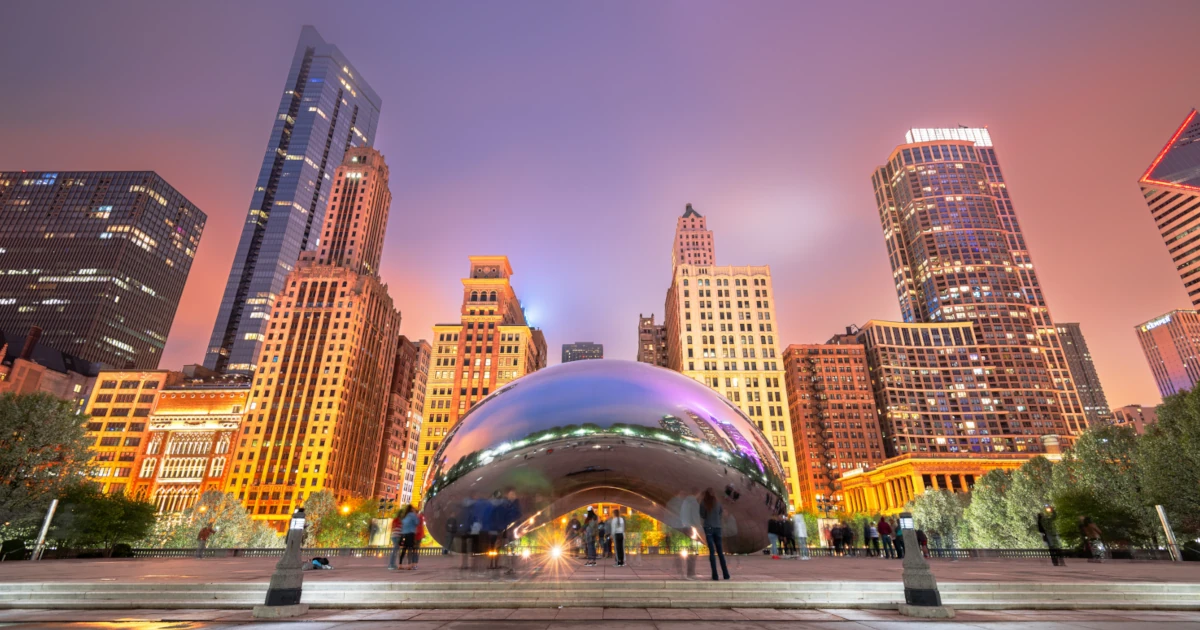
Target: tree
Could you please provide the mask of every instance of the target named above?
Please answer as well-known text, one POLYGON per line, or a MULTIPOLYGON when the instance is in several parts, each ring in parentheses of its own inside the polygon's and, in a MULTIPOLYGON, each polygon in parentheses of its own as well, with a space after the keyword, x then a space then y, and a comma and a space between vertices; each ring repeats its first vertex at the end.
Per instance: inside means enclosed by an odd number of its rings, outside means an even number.
POLYGON ((1045 544, 1037 528, 1037 516, 1050 504, 1053 479, 1053 464, 1042 455, 1030 460, 1013 472, 1005 503, 1005 528, 1014 548, 1038 548, 1045 544))
POLYGON ((1010 472, 1000 469, 993 469, 977 480, 970 494, 970 503, 964 511, 964 523, 973 546, 985 548, 1010 548, 1015 546, 1007 527, 1007 494, 1012 481, 1010 472))
POLYGON ((915 525, 929 534, 936 533, 943 537, 952 537, 959 546, 970 546, 970 538, 964 534, 964 512, 970 501, 969 495, 965 493, 954 493, 943 489, 939 490, 928 490, 909 503, 907 509, 912 512, 915 525))
POLYGON ((94 484, 86 483, 72 488, 66 493, 56 514, 53 530, 53 537, 73 547, 103 547, 106 556, 111 556, 114 544, 132 542, 143 538, 151 532, 156 522, 156 506, 151 503, 130 497, 124 493, 104 494, 94 484))
POLYGON ((323 490, 310 495, 304 504, 306 521, 309 525, 306 544, 316 547, 360 547, 366 545, 371 520, 378 511, 378 503, 374 500, 349 500, 339 506, 331 492, 323 490))
POLYGON ((1080 516, 1090 516, 1104 533, 1106 540, 1136 544, 1154 543, 1157 535, 1156 522, 1151 502, 1141 487, 1142 474, 1138 459, 1139 451, 1135 431, 1126 427, 1106 425, 1090 428, 1077 438, 1073 447, 1065 452, 1062 461, 1053 469, 1054 491, 1053 502, 1059 515, 1057 526, 1062 537, 1067 540, 1078 538, 1078 521, 1080 516))
POLYGON ((192 507, 185 510, 173 521, 163 520, 159 528, 140 544, 155 547, 178 548, 192 548, 197 546, 197 537, 202 527, 211 526, 215 530, 208 542, 209 548, 254 548, 283 547, 283 540, 277 533, 263 522, 254 520, 234 495, 213 490, 203 493, 192 507))
POLYGON ((1158 422, 1148 426, 1145 435, 1139 438, 1137 451, 1143 488, 1150 503, 1163 505, 1173 528, 1194 538, 1200 535, 1200 474, 1200 387, 1190 391, 1168 397, 1158 409, 1158 422))
POLYGON ((83 479, 90 454, 90 442, 85 436, 85 418, 74 411, 71 403, 46 394, 10 394, 0 395, 0 522, 13 524, 38 520, 52 499, 59 497, 67 488, 83 479))

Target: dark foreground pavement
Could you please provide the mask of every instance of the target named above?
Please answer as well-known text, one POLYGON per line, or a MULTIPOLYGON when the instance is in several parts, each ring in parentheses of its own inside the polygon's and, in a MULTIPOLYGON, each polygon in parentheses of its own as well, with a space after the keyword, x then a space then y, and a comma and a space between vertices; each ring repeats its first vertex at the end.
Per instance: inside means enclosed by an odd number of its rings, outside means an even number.
POLYGON ((47 628, 127 628, 133 630, 251 629, 294 630, 374 630, 388 628, 400 630, 503 630, 508 629, 561 630, 686 630, 914 630, 933 627, 951 629, 985 629, 1076 630, 1087 628, 1102 630, 1167 630, 1200 629, 1200 613, 1153 611, 963 611, 952 621, 912 620, 892 611, 818 609, 814 610, 612 609, 565 608, 561 609, 391 610, 313 611, 301 619, 265 623, 254 621, 246 610, 100 611, 76 611, 0 610, 0 629, 47 628))
MULTIPOLYGON (((268 582, 278 558, 186 558, 152 559, 127 559, 57 560, 0 563, 0 582, 116 582, 120 583, 217 582, 268 582)), ((1160 561, 1111 561, 1100 564, 1071 559, 1066 567, 1053 567, 1047 559, 981 559, 954 561, 933 559, 930 565, 939 582, 1095 582, 1200 583, 1200 563, 1176 563, 1160 561)), ((729 567, 735 581, 901 581, 901 561, 872 558, 815 558, 809 561, 773 560, 765 556, 729 556, 729 567)), ((362 557, 331 557, 334 570, 306 572, 305 581, 409 582, 489 581, 505 577, 498 572, 485 570, 485 562, 478 563, 478 570, 462 571, 459 556, 422 557, 417 571, 387 571, 385 559, 362 557)), ((683 580, 679 559, 673 556, 632 556, 627 567, 615 568, 610 561, 597 567, 585 567, 576 559, 551 560, 535 557, 518 566, 516 580, 683 580)), ((701 580, 709 574, 708 558, 697 558, 696 573, 701 580)))

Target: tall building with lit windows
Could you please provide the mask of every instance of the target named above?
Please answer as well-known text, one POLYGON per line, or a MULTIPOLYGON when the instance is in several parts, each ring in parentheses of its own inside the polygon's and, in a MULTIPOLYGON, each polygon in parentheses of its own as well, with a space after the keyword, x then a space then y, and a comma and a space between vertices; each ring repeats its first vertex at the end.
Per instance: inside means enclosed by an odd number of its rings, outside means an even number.
POLYGON ((799 478, 798 503, 808 506, 816 505, 818 500, 840 500, 838 478, 849 470, 870 470, 883 461, 884 452, 874 394, 864 346, 853 335, 836 335, 824 344, 791 344, 783 351, 783 362, 795 452, 795 464, 799 478))
POLYGON ((135 481, 139 465, 139 458, 150 435, 149 428, 150 416, 160 392, 169 387, 179 385, 185 376, 179 372, 160 370, 145 371, 100 371, 84 411, 87 418, 86 435, 92 443, 93 456, 90 461, 89 479, 97 484, 103 492, 111 493, 126 492, 135 481))
POLYGON ((1194 108, 1187 116, 1152 162, 1139 181, 1143 196, 1191 301, 1194 307, 1200 307, 1200 184, 1200 118, 1194 108))
POLYGON ((420 504, 426 482, 425 475, 444 438, 473 406, 507 383, 547 366, 547 344, 542 331, 530 326, 510 281, 513 271, 506 256, 471 256, 468 277, 463 279, 463 298, 459 323, 436 324, 433 329, 432 353, 426 390, 422 432, 416 468, 416 485, 413 491, 413 504, 420 504))
POLYGON ((257 180, 205 358, 205 366, 220 372, 252 373, 258 367, 272 305, 282 293, 286 279, 302 253, 318 250, 333 185, 333 174, 350 148, 372 146, 382 100, 337 47, 324 41, 313 27, 304 25, 292 59, 257 180))
POLYGON ((1057 330, 1060 342, 1075 382, 1077 393, 1084 409, 1089 425, 1110 422, 1112 418, 1112 414, 1086 341, 1079 323, 1057 323, 1057 330))
POLYGON ((666 296, 665 325, 667 367, 705 384, 722 394, 753 421, 770 441, 784 469, 788 492, 794 509, 801 508, 796 498, 800 487, 784 380, 784 364, 776 342, 774 296, 770 268, 766 266, 716 266, 714 241, 704 219, 689 203, 678 221, 672 249, 672 281, 666 296))
POLYGON ((112 368, 157 369, 206 221, 206 215, 155 172, 53 172, 0 172, 0 330, 19 335, 36 326, 42 330, 40 345, 112 368))
MULTIPOLYGON (((936 427, 934 417, 908 418, 921 424, 912 428, 919 434, 938 436, 947 448, 979 448, 986 452, 1040 450, 1040 435, 1054 434, 1066 437, 1084 431, 1087 420, 1012 203, 988 129, 969 128, 909 130, 905 140, 871 176, 903 319, 911 324, 969 323, 981 370, 991 368, 976 387, 988 390, 988 396, 969 391, 956 392, 964 414, 983 415, 975 421, 975 435, 989 437, 977 443, 957 428, 967 420, 954 414, 936 427)), ((896 410, 880 407, 885 416, 896 410)))
POLYGON ((1182 309, 1169 312, 1144 323, 1134 328, 1161 395, 1165 397, 1192 390, 1200 379, 1200 312, 1182 309))
POLYGON ((402 334, 398 341, 388 406, 387 421, 380 459, 374 496, 386 505, 403 505, 411 501, 415 472, 415 460, 421 431, 424 394, 427 381, 430 352, 430 344, 424 340, 413 342, 402 334))
POLYGON ((225 486, 257 517, 280 529, 311 492, 328 490, 339 500, 370 498, 375 491, 395 363, 400 316, 378 274, 391 197, 383 155, 371 148, 351 148, 330 182, 330 199, 318 249, 304 252, 282 287, 265 322, 265 334, 252 381, 247 411, 225 486))

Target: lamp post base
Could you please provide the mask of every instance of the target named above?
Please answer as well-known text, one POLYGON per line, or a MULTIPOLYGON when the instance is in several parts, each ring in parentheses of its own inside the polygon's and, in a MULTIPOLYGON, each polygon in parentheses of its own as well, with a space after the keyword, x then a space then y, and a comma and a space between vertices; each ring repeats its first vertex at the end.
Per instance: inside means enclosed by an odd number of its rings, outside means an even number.
POLYGON ((307 613, 309 608, 308 604, 295 604, 291 605, 273 606, 262 605, 254 606, 252 616, 257 619, 273 619, 294 617, 301 616, 307 613))
POLYGON ((899 613, 903 616, 930 619, 950 619, 955 617, 955 610, 944 606, 924 606, 904 604, 899 604, 899 613))

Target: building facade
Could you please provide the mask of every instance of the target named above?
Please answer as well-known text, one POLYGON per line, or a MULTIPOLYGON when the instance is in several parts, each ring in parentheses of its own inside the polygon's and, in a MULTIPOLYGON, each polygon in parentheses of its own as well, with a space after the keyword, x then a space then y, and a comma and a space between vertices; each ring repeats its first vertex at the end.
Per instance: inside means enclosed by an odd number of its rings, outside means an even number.
POLYGON ((257 370, 271 312, 302 252, 315 251, 321 242, 334 173, 351 147, 369 147, 373 143, 381 102, 378 96, 337 47, 324 41, 312 26, 303 27, 283 89, 266 150, 204 361, 207 368, 248 374, 257 370))
POLYGON ((247 412, 226 487, 258 518, 280 529, 311 492, 328 489, 338 500, 371 497, 375 490, 396 354, 400 316, 377 274, 391 200, 387 167, 381 154, 370 148, 351 148, 332 179, 329 204, 318 250, 304 252, 274 302, 250 393, 247 412))
POLYGON ((423 494, 426 473, 444 437, 473 406, 505 384, 547 366, 547 345, 542 331, 529 325, 510 281, 513 271, 506 256, 471 256, 468 277, 463 279, 463 299, 459 323, 435 325, 433 329, 432 353, 423 417, 423 433, 416 465, 416 483, 413 490, 413 504, 419 504, 423 494))
POLYGON ((794 508, 800 508, 795 499, 800 487, 792 439, 792 429, 785 393, 783 363, 775 337, 774 293, 769 266, 719 266, 678 261, 715 259, 712 235, 701 216, 689 204, 683 216, 678 219, 673 249, 673 278, 666 299, 666 315, 667 367, 706 384, 723 395, 744 413, 765 433, 784 468, 787 489, 794 508))
POLYGON ((579 360, 600 359, 604 359, 604 354, 603 345, 591 342, 576 342, 568 344, 563 344, 561 362, 565 363, 579 360))
POLYGON ((374 496, 384 504, 400 506, 411 501, 415 472, 416 447, 419 442, 423 409, 415 406, 423 403, 430 355, 428 342, 422 340, 414 342, 401 334, 398 342, 388 406, 387 423, 374 496))
POLYGON ((1161 395, 1165 397, 1192 389, 1200 378, 1200 313, 1194 310, 1174 310, 1144 323, 1134 328, 1161 395))
POLYGON ((1077 393, 1084 410, 1089 425, 1110 422, 1112 417, 1104 391, 1079 323, 1058 323, 1056 326, 1063 352, 1074 378, 1077 393))
POLYGON ((223 490, 232 452, 241 436, 240 428, 249 392, 249 382, 225 381, 218 379, 190 378, 185 377, 184 382, 163 388, 158 394, 150 414, 146 434, 134 468, 133 493, 156 504, 160 513, 168 514, 177 513, 192 507, 203 492, 223 490))
POLYGON ((1158 422, 1157 408, 1133 404, 1112 409, 1113 415, 1112 421, 1114 425, 1130 427, 1139 435, 1145 434, 1146 426, 1158 422))
POLYGON ((100 371, 85 409, 87 437, 93 441, 93 456, 90 462, 89 480, 95 482, 103 492, 118 493, 128 491, 135 478, 138 459, 149 436, 149 419, 159 393, 166 388, 179 385, 184 379, 183 373, 163 370, 146 371, 100 371))
POLYGON ((0 331, 0 393, 26 394, 42 392, 72 402, 75 410, 80 413, 84 412, 99 370, 98 366, 79 358, 37 344, 41 333, 40 328, 33 327, 22 342, 19 338, 13 338, 0 331))
POLYGON ((970 323, 981 362, 995 367, 987 380, 995 402, 988 406, 1005 416, 1009 428, 1030 428, 1047 434, 1074 435, 1084 430, 1088 423, 1018 221, 988 130, 961 128, 953 129, 913 129, 871 177, 903 319, 912 323, 970 323))
POLYGON ((638 341, 638 350, 637 361, 663 367, 667 367, 666 329, 664 325, 655 324, 655 316, 646 317, 639 314, 638 341))
POLYGON ((988 358, 988 349, 978 343, 976 326, 971 322, 913 323, 870 321, 858 331, 858 340, 865 345, 887 456, 972 453, 981 454, 1017 452, 1057 452, 1064 425, 1056 414, 1058 400, 1053 390, 1026 392, 1016 398, 1005 366, 988 358))
POLYGON ((0 172, 0 329, 21 335, 35 325, 43 330, 40 344, 94 363, 101 363, 111 368, 157 369, 206 221, 206 215, 155 172, 0 172))
MULTIPOLYGON (((1031 459, 1031 455, 1009 454, 995 454, 984 457, 924 457, 913 453, 888 460, 878 467, 868 471, 852 471, 843 476, 841 481, 844 498, 842 509, 848 513, 879 514, 892 516, 904 511, 906 505, 927 490, 947 490, 957 493, 970 491, 980 477, 993 470, 1015 470, 1031 459)), ((1050 459, 1062 458, 1059 453, 1045 454, 1050 459)))
POLYGON ((1146 204, 1194 307, 1200 307, 1200 235, 1196 232, 1200 224, 1200 118, 1194 108, 1178 128, 1138 181, 1146 204))
POLYGON ((884 451, 865 349, 854 337, 839 335, 822 344, 792 344, 783 351, 783 362, 798 480, 797 505, 814 506, 823 501, 840 501, 838 477, 851 470, 870 470, 884 460, 884 451))

